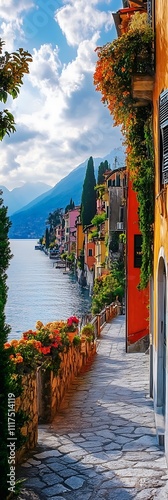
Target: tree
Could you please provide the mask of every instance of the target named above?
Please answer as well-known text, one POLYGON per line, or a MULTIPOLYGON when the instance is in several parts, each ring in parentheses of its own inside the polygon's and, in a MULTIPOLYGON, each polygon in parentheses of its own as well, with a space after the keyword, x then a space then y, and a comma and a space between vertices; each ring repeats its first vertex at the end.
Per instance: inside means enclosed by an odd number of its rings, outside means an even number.
MULTIPOLYGON (((23 78, 24 74, 29 73, 29 62, 32 62, 32 57, 28 51, 24 51, 23 48, 19 48, 17 51, 10 54, 6 50, 3 56, 2 53, 5 42, 0 39, 0 101, 5 103, 10 95, 13 99, 17 98, 20 91, 20 88, 23 83, 23 78)), ((2 140, 5 135, 9 135, 16 130, 14 116, 6 109, 0 112, 0 140, 2 140)))
POLYGON ((86 173, 83 186, 81 204, 81 219, 83 227, 89 225, 96 212, 96 193, 95 189, 96 183, 94 171, 94 166, 93 159, 91 156, 88 161, 87 166, 86 173))
POLYGON ((108 170, 110 170, 110 165, 106 159, 104 162, 101 162, 98 168, 98 182, 97 180, 98 185, 104 183, 105 179, 103 174, 108 170))
MULTIPOLYGON (((9 265, 10 260, 12 256, 11 254, 8 234, 10 226, 10 222, 7 213, 7 208, 3 206, 2 191, 0 191, 0 355, 1 365, 0 388, 0 459, 1 481, 1 498, 5 499, 9 493, 8 489, 9 471, 8 453, 9 449, 7 446, 10 435, 8 427, 8 402, 9 395, 13 393, 12 378, 12 368, 9 356, 9 349, 4 349, 4 344, 7 340, 7 338, 10 328, 6 323, 5 316, 5 307, 7 299, 7 286, 6 282, 7 278, 6 271, 9 265)), ((8 97, 10 96, 14 99, 18 97, 23 80, 23 75, 29 72, 29 67, 28 63, 32 61, 32 56, 21 48, 16 52, 10 53, 6 52, 2 55, 4 42, 0 39, 0 101, 6 103, 8 97)), ((0 114, 0 140, 2 140, 6 134, 8 135, 16 130, 15 125, 14 116, 5 108, 0 114)))
POLYGON ((61 208, 57 208, 53 213, 50 212, 48 216, 48 218, 46 222, 46 224, 49 224, 50 228, 50 232, 52 232, 54 228, 55 227, 59 224, 60 224, 62 217, 62 210, 61 208))
POLYGON ((7 299, 6 271, 8 267, 11 256, 10 247, 8 237, 8 232, 11 225, 7 216, 7 209, 3 205, 3 201, 1 197, 3 191, 0 191, 0 353, 1 365, 0 388, 0 459, 1 481, 1 498, 5 498, 5 494, 7 490, 7 486, 6 486, 8 467, 9 469, 8 460, 8 450, 7 446, 8 440, 7 441, 8 433, 8 395, 11 391, 10 380, 11 376, 10 369, 10 365, 7 352, 4 348, 4 344, 7 340, 7 337, 10 330, 9 326, 5 322, 5 306, 7 299))
POLYGON ((67 206, 66 205, 65 212, 66 214, 69 210, 73 210, 75 208, 75 204, 73 200, 72 199, 71 197, 70 202, 67 206))
POLYGON ((45 233, 45 247, 48 248, 50 243, 49 237, 49 233, 48 228, 47 226, 45 233))

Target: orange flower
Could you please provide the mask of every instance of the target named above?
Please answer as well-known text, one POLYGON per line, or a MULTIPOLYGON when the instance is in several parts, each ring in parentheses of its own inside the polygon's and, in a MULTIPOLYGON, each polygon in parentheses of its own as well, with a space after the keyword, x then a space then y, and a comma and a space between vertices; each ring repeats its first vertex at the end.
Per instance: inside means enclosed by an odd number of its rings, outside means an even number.
POLYGON ((15 347, 13 348, 17 347, 18 343, 18 341, 14 339, 12 340, 11 341, 11 346, 15 347))
POLYGON ((8 342, 7 341, 4 345, 4 349, 7 349, 11 347, 11 344, 8 342))
POLYGON ((20 354, 16 359, 17 364, 18 363, 22 363, 23 362, 23 358, 20 354))

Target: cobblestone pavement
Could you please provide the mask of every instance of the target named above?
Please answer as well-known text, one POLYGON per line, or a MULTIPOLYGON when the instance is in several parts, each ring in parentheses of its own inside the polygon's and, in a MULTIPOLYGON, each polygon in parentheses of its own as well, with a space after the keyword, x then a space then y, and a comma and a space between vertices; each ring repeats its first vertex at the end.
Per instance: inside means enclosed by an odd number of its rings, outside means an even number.
POLYGON ((140 353, 132 354, 125 354, 125 321, 124 316, 119 316, 110 323, 106 325, 102 333, 97 353, 92 364, 88 369, 75 379, 62 404, 60 410, 51 425, 44 425, 39 428, 39 439, 37 448, 29 454, 26 460, 18 469, 18 477, 27 478, 19 496, 19 500, 41 500, 45 499, 56 500, 129 500, 133 499, 142 500, 168 500, 168 471, 163 451, 159 447, 157 440, 154 420, 153 403, 149 396, 149 355, 140 353))

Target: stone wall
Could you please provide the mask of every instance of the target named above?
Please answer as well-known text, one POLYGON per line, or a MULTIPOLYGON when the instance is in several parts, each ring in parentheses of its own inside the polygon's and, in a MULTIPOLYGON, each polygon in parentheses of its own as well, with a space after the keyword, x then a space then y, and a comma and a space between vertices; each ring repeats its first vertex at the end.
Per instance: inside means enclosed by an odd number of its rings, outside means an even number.
POLYGON ((79 374, 83 366, 85 366, 89 359, 95 354, 96 350, 96 342, 91 343, 83 341, 80 346, 76 347, 72 345, 67 352, 61 354, 62 359, 58 375, 57 376, 52 372, 48 370, 48 371, 43 372, 42 369, 38 371, 38 398, 39 420, 40 423, 45 423, 52 422, 55 415, 66 392, 75 376, 79 374))
POLYGON ((35 447, 37 442, 38 434, 38 421, 37 398, 37 383, 36 372, 31 372, 33 373, 26 374, 22 376, 22 383, 23 391, 20 397, 16 398, 15 407, 16 412, 19 410, 23 410, 29 417, 28 422, 22 427, 21 431, 23 435, 27 438, 26 442, 19 451, 16 452, 16 463, 20 461, 23 455, 27 450, 35 447))
POLYGON ((16 412, 19 410, 23 410, 29 416, 29 420, 21 430, 22 434, 27 438, 26 442, 19 451, 16 452, 16 463, 20 462, 25 453, 36 446, 38 438, 38 423, 47 423, 52 421, 66 392, 75 376, 79 374, 82 369, 93 356, 96 352, 96 341, 90 343, 86 341, 81 341, 81 345, 77 346, 71 345, 67 352, 61 353, 61 363, 58 375, 54 375, 53 371, 47 370, 43 371, 41 367, 35 372, 23 375, 22 380, 23 392, 21 396, 16 399, 16 412))

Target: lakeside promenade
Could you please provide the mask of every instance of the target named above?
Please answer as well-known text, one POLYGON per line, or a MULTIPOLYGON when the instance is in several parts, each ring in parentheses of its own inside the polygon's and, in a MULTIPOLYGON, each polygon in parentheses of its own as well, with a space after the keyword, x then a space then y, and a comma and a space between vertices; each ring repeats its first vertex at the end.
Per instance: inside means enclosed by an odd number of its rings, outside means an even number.
POLYGON ((168 470, 163 451, 158 444, 154 419, 153 402, 149 396, 149 355, 142 353, 125 353, 125 316, 118 316, 105 326, 98 342, 98 349, 92 364, 75 379, 66 395, 52 424, 39 426, 39 436, 38 445, 17 468, 17 477, 26 478, 19 496, 19 500, 119 500, 168 500, 168 470))

